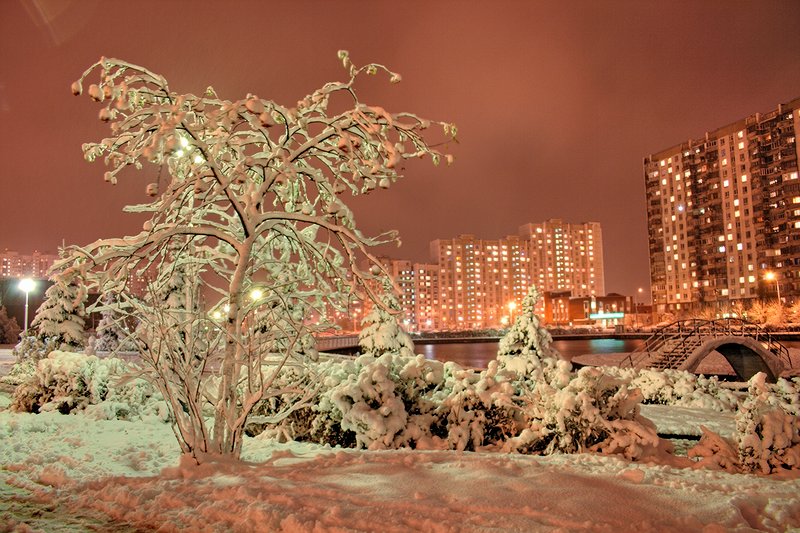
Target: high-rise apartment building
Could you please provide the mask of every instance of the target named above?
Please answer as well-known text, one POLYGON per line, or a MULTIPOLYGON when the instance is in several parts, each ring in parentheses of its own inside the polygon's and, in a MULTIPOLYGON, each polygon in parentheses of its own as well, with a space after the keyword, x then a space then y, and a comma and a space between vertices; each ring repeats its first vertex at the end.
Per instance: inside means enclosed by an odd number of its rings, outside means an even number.
POLYGON ((651 278, 654 307, 657 312, 674 312, 711 305, 724 312, 732 303, 777 296, 779 286, 782 299, 793 299, 800 295, 800 181, 798 177, 797 133, 800 129, 800 99, 796 99, 764 115, 757 113, 709 133, 702 138, 688 141, 644 158, 651 278), (767 272, 774 273, 774 280, 764 279, 767 272))
POLYGON ((431 257, 438 266, 438 315, 432 322, 443 329, 462 329, 496 327, 511 319, 532 283, 541 291, 568 290, 575 296, 591 296, 603 294, 605 289, 602 250, 602 233, 598 223, 567 224, 557 218, 541 223, 527 224, 521 227, 518 234, 495 240, 479 240, 473 235, 462 235, 453 239, 441 239, 431 242, 431 257))
MULTIPOLYGON (((379 259, 399 290, 398 301, 403 311, 402 322, 407 329, 422 329, 431 330, 438 328, 439 269, 437 264, 413 263, 407 260, 399 260, 385 257, 379 259)), ((371 307, 370 302, 364 302, 363 306, 366 313, 371 307)))
POLYGON ((0 253, 0 278, 18 278, 29 277, 39 279, 47 279, 49 270, 52 265, 59 257, 54 254, 47 254, 35 251, 31 254, 21 254, 16 251, 5 250, 0 253))
POLYGON ((530 223, 520 227, 520 235, 529 242, 531 264, 532 282, 542 291, 571 290, 573 296, 588 296, 605 294, 602 248, 602 231, 599 223, 594 222, 575 224, 564 223, 561 219, 552 219, 541 223, 530 223))

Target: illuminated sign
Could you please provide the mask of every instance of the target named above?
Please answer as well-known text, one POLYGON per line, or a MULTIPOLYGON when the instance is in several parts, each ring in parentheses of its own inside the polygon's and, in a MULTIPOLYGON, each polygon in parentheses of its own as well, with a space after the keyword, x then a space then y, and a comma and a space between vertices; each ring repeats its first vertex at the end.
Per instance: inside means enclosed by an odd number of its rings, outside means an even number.
POLYGON ((621 312, 613 312, 609 313, 593 313, 589 315, 589 318, 594 320, 607 319, 617 319, 624 318, 625 313, 621 312))

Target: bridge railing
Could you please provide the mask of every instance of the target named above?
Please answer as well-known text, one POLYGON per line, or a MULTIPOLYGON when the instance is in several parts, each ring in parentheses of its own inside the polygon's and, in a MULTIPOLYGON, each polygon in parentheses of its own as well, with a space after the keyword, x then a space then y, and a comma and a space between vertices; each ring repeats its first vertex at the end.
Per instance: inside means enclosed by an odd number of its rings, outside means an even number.
POLYGON ((350 348, 358 345, 358 335, 344 335, 342 336, 330 336, 318 337, 316 340, 317 350, 322 352, 330 350, 345 348, 350 348))
POLYGON ((677 321, 657 329, 645 342, 642 346, 630 353, 620 364, 624 366, 636 367, 654 353, 661 353, 663 347, 671 341, 679 341, 670 349, 670 353, 684 351, 690 338, 698 338, 702 340, 720 336, 738 336, 749 337, 760 343, 789 367, 792 367, 788 349, 770 333, 758 325, 739 318, 725 318, 713 320, 693 319, 677 321))

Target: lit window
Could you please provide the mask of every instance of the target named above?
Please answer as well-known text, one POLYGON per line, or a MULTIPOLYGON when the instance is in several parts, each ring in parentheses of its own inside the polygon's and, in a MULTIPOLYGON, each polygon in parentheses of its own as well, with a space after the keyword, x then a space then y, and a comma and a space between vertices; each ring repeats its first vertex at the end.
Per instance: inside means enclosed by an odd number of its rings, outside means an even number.
POLYGON ((723 183, 723 187, 728 187, 730 185, 729 180, 724 180, 723 183))
POLYGON ((737 243, 737 250, 740 250, 740 252, 743 248, 743 244, 741 243, 737 243))
POLYGON ((724 253, 726 250, 725 246, 724 245, 719 247, 719 251, 720 253, 724 253))
POLYGON ((738 148, 741 150, 745 149, 744 148, 744 142, 739 142, 738 144, 738 148))
POLYGON ((737 135, 739 139, 742 139, 744 135, 744 131, 742 130, 738 132, 737 135))
POLYGON ((742 175, 741 177, 741 181, 743 182, 747 182, 747 175, 742 175))

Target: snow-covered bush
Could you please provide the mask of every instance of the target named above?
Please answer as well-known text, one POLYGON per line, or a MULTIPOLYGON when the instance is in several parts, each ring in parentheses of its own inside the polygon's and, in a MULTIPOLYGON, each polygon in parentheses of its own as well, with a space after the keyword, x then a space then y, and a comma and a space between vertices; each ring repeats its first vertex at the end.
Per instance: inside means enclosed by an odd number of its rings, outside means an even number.
MULTIPOLYGON (((312 441, 332 445, 378 449, 409 447, 422 449, 487 450, 534 454, 567 453, 595 450, 604 453, 619 453, 633 459, 643 458, 660 444, 654 427, 638 415, 639 393, 623 381, 605 375, 597 369, 585 368, 575 374, 567 361, 534 362, 530 357, 509 356, 491 362, 485 372, 465 369, 456 364, 427 360, 420 356, 409 358, 391 353, 377 358, 366 356, 340 362, 327 361, 316 368, 317 380, 322 386, 310 405, 274 424, 266 424, 268 433, 290 439, 312 441)), ((277 412, 276 405, 262 411, 269 415, 277 412)))
POLYGON ((739 453, 735 442, 701 426, 702 434, 701 438, 698 444, 691 448, 687 452, 688 457, 695 460, 694 468, 702 468, 719 469, 734 473, 741 472, 739 453))
POLYGON ((386 353, 395 353, 405 357, 412 357, 414 353, 414 345, 412 339, 403 329, 398 321, 398 317, 402 309, 394 293, 394 288, 387 279, 383 285, 383 293, 372 309, 362 320, 362 329, 359 335, 359 344, 361 348, 361 353, 375 357, 379 357, 386 353))
POLYGON ((747 395, 736 414, 736 422, 739 456, 743 470, 767 474, 782 469, 800 469, 800 413, 798 409, 800 389, 798 381, 779 380, 775 385, 767 384, 765 373, 757 373, 750 381, 747 395))
POLYGON ((3 381, 15 385, 17 385, 35 373, 38 362, 46 357, 51 352, 58 349, 59 341, 57 337, 48 337, 43 339, 33 335, 29 335, 21 338, 19 342, 14 348, 12 352, 16 359, 14 364, 10 370, 8 375, 2 378, 3 381))
MULTIPOLYGON (((341 362, 328 361, 320 365, 306 381, 319 383, 320 387, 310 407, 273 425, 268 431, 287 438, 374 449, 407 447, 464 450, 491 450, 534 454, 573 453, 592 450, 623 455, 632 459, 644 458, 661 445, 653 425, 639 416, 638 409, 642 394, 623 379, 604 374, 599 368, 584 368, 574 373, 569 362, 557 358, 550 346, 551 339, 534 314, 534 306, 539 294, 533 288, 524 302, 523 310, 501 346, 501 352, 485 371, 461 368, 458 364, 427 360, 421 355, 408 357, 400 344, 376 357, 369 354, 341 362)), ((268 416, 276 412, 274 401, 266 408, 261 407, 268 416)))
POLYGON ((524 399, 523 404, 524 425, 521 432, 504 446, 504 450, 528 453, 574 453, 592 450, 608 453, 620 453, 631 459, 639 459, 660 444, 654 427, 638 415, 638 405, 642 397, 637 389, 631 387, 623 380, 604 374, 601 369, 586 367, 572 373, 570 363, 556 360, 555 364, 531 365, 516 378, 519 393, 524 399))
POLYGON ((35 373, 30 376, 15 389, 11 406, 14 410, 35 413, 49 411, 58 411, 64 414, 83 409, 92 416, 100 418, 128 418, 149 414, 157 414, 163 418, 166 413, 163 402, 159 402, 154 388, 142 379, 132 377, 132 370, 124 361, 114 358, 100 358, 72 352, 52 351, 47 357, 38 361, 35 373))
POLYGON ((701 442, 689 451, 689 456, 698 460, 697 467, 721 468, 730 471, 769 474, 788 469, 800 469, 800 379, 795 378, 791 381, 780 378, 776 384, 767 384, 765 373, 758 373, 750 379, 747 395, 741 402, 736 412, 736 434, 734 439, 726 439, 704 428, 701 442))
POLYGON ((643 397, 643 403, 710 409, 722 412, 729 412, 736 408, 738 398, 736 392, 721 386, 717 376, 706 377, 681 370, 665 369, 664 370, 605 367, 604 371, 629 382, 630 386, 639 388, 643 397))
MULTIPOLYGON (((445 368, 454 364, 428 360, 421 356, 408 357, 387 353, 377 358, 365 354, 355 359, 330 360, 308 368, 303 381, 311 388, 315 382, 321 385, 307 407, 301 408, 267 429, 272 435, 297 440, 307 440, 332 445, 378 449, 406 447, 432 447, 430 440, 438 420, 435 411, 438 405, 437 394, 441 394, 445 368)), ((269 399, 259 405, 255 412, 266 419, 278 413, 281 407, 281 399, 269 399)), ((290 378, 283 381, 291 382, 296 379, 290 378)))

